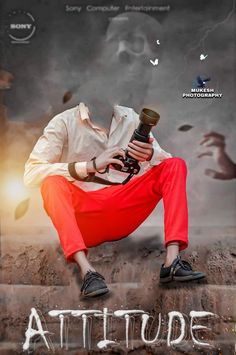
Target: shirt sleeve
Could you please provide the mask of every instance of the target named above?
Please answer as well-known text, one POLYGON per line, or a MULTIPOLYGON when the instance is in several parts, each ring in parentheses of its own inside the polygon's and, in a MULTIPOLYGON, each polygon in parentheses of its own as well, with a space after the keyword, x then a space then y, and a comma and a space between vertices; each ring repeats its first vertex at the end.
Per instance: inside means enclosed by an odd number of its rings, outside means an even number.
POLYGON ((70 181, 74 181, 74 178, 71 177, 68 170, 68 163, 61 163, 60 160, 62 153, 63 146, 67 138, 67 130, 64 122, 62 119, 61 115, 57 115, 51 120, 44 130, 43 135, 39 138, 30 155, 25 165, 24 178, 24 182, 26 186, 31 187, 35 187, 39 186, 45 177, 52 175, 59 175, 63 176, 70 181))
POLYGON ((154 138, 154 140, 152 144, 153 146, 153 154, 151 159, 149 162, 150 165, 153 166, 158 165, 159 162, 172 157, 172 155, 161 148, 159 144, 151 132, 150 135, 151 138, 154 138))

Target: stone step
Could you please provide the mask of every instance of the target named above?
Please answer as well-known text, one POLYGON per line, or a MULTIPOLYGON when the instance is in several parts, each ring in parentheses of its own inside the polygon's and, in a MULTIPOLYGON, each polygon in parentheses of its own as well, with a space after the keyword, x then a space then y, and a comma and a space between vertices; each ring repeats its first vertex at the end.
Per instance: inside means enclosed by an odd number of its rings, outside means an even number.
MULTIPOLYGON (((125 338, 125 330, 120 338, 115 338, 109 333, 107 337, 110 340, 116 341, 117 344, 109 347, 102 351, 98 349, 97 344, 103 337, 92 338, 91 347, 83 348, 82 329, 80 328, 75 337, 69 331, 68 341, 63 343, 63 348, 59 341, 59 334, 50 335, 50 344, 54 354, 59 355, 87 355, 91 353, 87 351, 92 349, 92 354, 100 354, 104 352, 114 354, 127 354, 127 353, 143 355, 150 354, 165 354, 178 355, 181 353, 191 355, 197 355, 200 353, 203 355, 208 355, 217 354, 228 355, 235 354, 235 339, 234 334, 219 334, 218 336, 210 334, 208 338, 206 334, 201 340, 202 343, 209 343, 211 347, 198 346, 194 345, 190 335, 186 336, 184 340, 179 344, 174 347, 167 346, 167 338, 159 335, 157 343, 146 345, 141 339, 139 331, 136 339, 130 333, 128 344, 128 348, 125 338), (111 349, 115 349, 114 353, 111 349)), ((8 342, 6 341, 0 342, 0 351, 1 355, 6 355, 21 354, 25 337, 23 337, 21 342, 14 341, 8 342)), ((37 343, 31 342, 31 349, 34 349, 33 354, 38 355, 45 355, 49 353, 47 348, 40 338, 37 343)))
MULTIPOLYGON (((166 323, 167 313, 174 310, 186 314, 189 324, 189 312, 192 310, 203 310, 215 313, 220 317, 216 319, 216 325, 214 328, 214 335, 220 341, 225 341, 235 326, 234 319, 234 308, 236 296, 236 286, 210 285, 195 285, 195 287, 187 286, 180 289, 175 288, 169 289, 156 288, 156 293, 147 290, 146 299, 140 295, 145 286, 140 283, 112 283, 108 285, 111 290, 111 295, 96 299, 82 300, 79 299, 79 286, 46 286, 24 285, 0 285, 1 304, 0 329, 1 338, 6 342, 11 343, 19 350, 25 338, 25 333, 28 324, 31 307, 36 307, 44 328, 53 333, 52 340, 57 343, 60 335, 60 327, 58 318, 53 318, 48 315, 48 311, 55 309, 96 309, 101 310, 106 306, 110 312, 120 309, 136 309, 143 310, 151 314, 161 312, 162 316, 166 323)), ((82 343, 82 321, 70 316, 70 328, 69 332, 70 346, 78 349, 82 343)), ((124 339, 125 334, 124 319, 114 320, 111 326, 111 333, 119 339, 124 339)), ((99 319, 93 320, 93 325, 96 329, 96 339, 102 337, 102 321, 99 319)), ((140 329, 136 324, 135 331, 135 339, 140 335, 140 329)), ((231 336, 228 341, 232 343, 231 336)))
MULTIPOLYGON (((0 283, 46 285, 69 285, 78 273, 78 269, 73 265, 66 264, 56 233, 52 226, 37 228, 22 226, 8 228, 1 237, 1 251, 2 255, 0 283)), ((104 244, 89 250, 89 258, 98 271, 102 273, 108 282, 135 282, 152 283, 156 281, 154 276, 158 276, 160 267, 164 259, 164 253, 162 233, 160 228, 141 227, 131 236, 119 241, 104 244)), ((236 256, 235 233, 235 228, 225 228, 216 227, 212 228, 189 228, 193 238, 187 251, 184 251, 184 257, 192 263, 194 269, 203 271, 207 274, 208 282, 212 284, 236 284, 236 265, 235 260, 236 256), (207 235, 207 241, 203 240, 207 235)))
MULTIPOLYGON (((164 286, 159 285, 159 269, 164 258, 161 238, 156 235, 150 235, 143 240, 136 238, 127 238, 122 241, 105 244, 90 250, 89 256, 96 269, 104 275, 111 293, 100 298, 84 300, 79 297, 81 281, 79 277, 78 268, 72 264, 67 265, 57 242, 48 243, 45 231, 33 238, 29 235, 25 238, 16 240, 14 234, 6 235, 2 240, 2 267, 0 285, 0 301, 1 307, 0 320, 0 335, 2 340, 16 344, 18 351, 22 344, 27 326, 31 307, 36 307, 41 317, 45 320, 50 331, 55 333, 52 340, 58 343, 59 335, 59 321, 48 316, 48 311, 54 309, 95 309, 102 310, 105 306, 111 311, 119 309, 137 309, 144 310, 150 314, 161 314, 167 317, 168 312, 175 310, 188 315, 191 310, 217 313, 220 326, 216 330, 217 338, 226 339, 235 326, 233 322, 236 318, 235 311, 236 288, 235 275, 235 238, 232 231, 221 230, 215 239, 216 228, 210 233, 212 240, 201 246, 197 235, 203 235, 200 229, 195 234, 199 244, 189 248, 185 253, 186 259, 190 261, 194 268, 207 272, 207 281, 185 284, 172 284, 164 286)), ((73 327, 70 331, 70 343, 76 342, 78 348, 79 341, 75 340, 81 332, 81 322, 70 317, 70 322, 73 327)), ((119 339, 124 339, 124 320, 120 320, 113 328, 119 339)), ((96 339, 101 338, 102 330, 101 323, 92 321, 99 326, 96 332, 96 339)), ((141 354, 147 354, 143 349, 141 354)), ((47 353, 43 351, 40 355, 47 353)))
POLYGON ((111 293, 102 297, 90 299, 83 299, 79 297, 80 291, 79 285, 69 286, 46 286, 24 285, 0 285, 1 315, 2 319, 11 319, 14 325, 14 319, 23 320, 27 319, 30 312, 31 307, 39 309, 42 314, 46 314, 49 310, 56 309, 90 309, 92 304, 93 308, 102 310, 104 306, 111 310, 122 309, 141 309, 148 312, 155 310, 156 312, 167 313, 174 310, 187 313, 188 315, 191 310, 203 310, 216 313, 226 321, 231 320, 235 312, 236 286, 228 285, 207 285, 182 286, 181 288, 165 289, 156 287, 151 290, 146 290, 144 285, 137 283, 115 283, 107 285, 111 291, 111 293), (145 293, 141 293, 145 288, 145 293))

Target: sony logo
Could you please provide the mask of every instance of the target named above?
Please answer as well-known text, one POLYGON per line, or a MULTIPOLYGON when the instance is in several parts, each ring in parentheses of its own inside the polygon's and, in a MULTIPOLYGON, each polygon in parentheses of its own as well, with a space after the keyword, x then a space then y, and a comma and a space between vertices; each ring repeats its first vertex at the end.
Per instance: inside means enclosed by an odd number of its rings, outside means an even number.
POLYGON ((13 29, 31 29, 32 25, 33 24, 10 24, 10 28, 13 29))

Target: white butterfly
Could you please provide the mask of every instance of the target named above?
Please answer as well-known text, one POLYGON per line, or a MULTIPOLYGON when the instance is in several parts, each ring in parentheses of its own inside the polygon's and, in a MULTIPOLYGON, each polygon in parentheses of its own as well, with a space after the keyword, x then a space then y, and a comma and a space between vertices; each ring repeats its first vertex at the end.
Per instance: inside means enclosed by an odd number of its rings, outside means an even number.
POLYGON ((153 60, 150 60, 151 64, 155 66, 157 66, 159 62, 160 61, 156 58, 153 62, 153 60))
POLYGON ((207 53, 206 55, 202 54, 200 56, 200 60, 204 60, 208 57, 207 53))

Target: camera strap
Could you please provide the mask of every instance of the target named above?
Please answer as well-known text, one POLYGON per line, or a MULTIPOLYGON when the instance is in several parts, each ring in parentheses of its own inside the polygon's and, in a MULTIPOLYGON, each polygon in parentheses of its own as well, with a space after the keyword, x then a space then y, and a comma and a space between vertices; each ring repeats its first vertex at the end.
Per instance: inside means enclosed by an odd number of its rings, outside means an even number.
POLYGON ((135 175, 132 173, 130 173, 126 179, 122 182, 121 183, 117 182, 112 182, 106 179, 104 179, 95 175, 95 173, 89 173, 88 177, 84 178, 86 179, 81 179, 82 181, 98 183, 104 185, 124 185, 135 175))
POLYGON ((112 182, 106 179, 104 179, 95 175, 95 173, 89 173, 87 177, 84 179, 82 179, 82 181, 98 183, 104 185, 120 185, 121 183, 116 182, 112 182))
POLYGON ((130 179, 135 175, 132 173, 130 173, 127 177, 122 183, 124 185, 130 181, 130 179))
POLYGON ((75 169, 75 162, 68 164, 68 170, 70 175, 76 180, 86 182, 91 182, 98 183, 104 185, 118 185, 125 184, 132 178, 134 174, 132 173, 130 173, 126 179, 122 182, 121 183, 117 182, 112 182, 108 180, 95 175, 95 173, 89 173, 87 177, 83 178, 80 178, 75 169))

